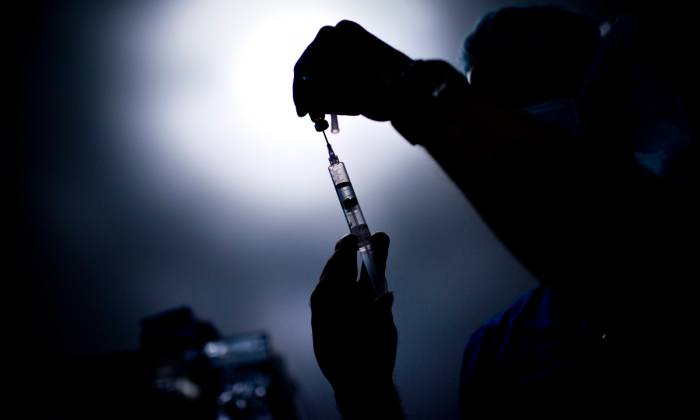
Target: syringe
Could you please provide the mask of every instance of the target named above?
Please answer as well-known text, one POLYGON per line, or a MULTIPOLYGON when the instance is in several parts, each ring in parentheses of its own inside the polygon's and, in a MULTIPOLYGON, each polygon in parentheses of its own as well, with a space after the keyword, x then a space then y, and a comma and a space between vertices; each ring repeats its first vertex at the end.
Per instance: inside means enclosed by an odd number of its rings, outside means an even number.
POLYGON ((325 131, 322 131, 327 144, 330 166, 328 168, 347 221, 351 233, 357 237, 358 241, 358 250, 373 286, 378 295, 380 295, 387 292, 387 283, 384 274, 384 267, 379 267, 370 240, 371 235, 363 215, 358 201, 346 170, 344 163, 339 161, 327 139, 325 131))

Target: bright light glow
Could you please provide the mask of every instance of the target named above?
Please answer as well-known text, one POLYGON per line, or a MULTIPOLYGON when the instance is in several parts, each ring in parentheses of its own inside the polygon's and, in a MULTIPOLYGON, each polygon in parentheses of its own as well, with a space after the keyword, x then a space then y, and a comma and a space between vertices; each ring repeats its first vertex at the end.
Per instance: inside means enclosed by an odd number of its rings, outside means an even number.
POLYGON ((174 168, 178 175, 213 185, 220 198, 251 203, 251 207, 269 206, 282 200, 294 200, 299 211, 315 190, 313 186, 325 164, 323 147, 310 121, 300 120, 295 114, 291 92, 294 64, 320 27, 334 20, 321 10, 243 9, 235 2, 210 0, 201 2, 182 2, 143 14, 139 30, 130 32, 129 49, 136 78, 124 103, 129 128, 127 137, 137 142, 134 150, 156 160, 155 167, 174 168), (296 188, 281 187, 284 183, 296 188))
MULTIPOLYGON (((308 5, 269 1, 254 7, 223 0, 181 1, 174 3, 168 2, 137 12, 136 24, 130 22, 123 30, 133 77, 128 86, 117 126, 131 142, 133 151, 150 171, 148 181, 156 183, 159 190, 181 192, 209 190, 221 212, 229 212, 232 205, 254 213, 276 213, 276 220, 303 215, 327 197, 330 184, 325 174, 326 154, 322 139, 308 119, 296 117, 291 93, 294 64, 320 28, 346 18, 359 21, 390 43, 417 28, 413 21, 428 22, 431 8, 418 2, 409 6, 413 19, 404 12, 395 19, 379 18, 376 13, 367 13, 368 4, 322 3, 308 5), (278 208, 280 203, 294 203, 281 213, 278 208)), ((374 137, 399 137, 394 131, 359 118, 343 118, 344 137, 358 147, 360 136, 372 146, 374 137)), ((352 161, 353 153, 364 153, 352 167, 357 172, 399 163, 395 153, 392 161, 368 154, 356 146, 354 151, 344 152, 342 158, 352 161)), ((373 149, 374 154, 397 144, 382 140, 373 149)), ((393 11, 393 1, 373 6, 393 11)))

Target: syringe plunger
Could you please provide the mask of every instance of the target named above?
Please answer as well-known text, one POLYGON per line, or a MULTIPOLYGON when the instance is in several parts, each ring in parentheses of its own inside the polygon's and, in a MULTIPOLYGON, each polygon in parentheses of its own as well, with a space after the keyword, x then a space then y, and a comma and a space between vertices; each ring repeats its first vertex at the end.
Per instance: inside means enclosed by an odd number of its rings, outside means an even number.
POLYGON ((331 133, 336 134, 339 132, 339 127, 338 122, 337 113, 331 113, 331 133))

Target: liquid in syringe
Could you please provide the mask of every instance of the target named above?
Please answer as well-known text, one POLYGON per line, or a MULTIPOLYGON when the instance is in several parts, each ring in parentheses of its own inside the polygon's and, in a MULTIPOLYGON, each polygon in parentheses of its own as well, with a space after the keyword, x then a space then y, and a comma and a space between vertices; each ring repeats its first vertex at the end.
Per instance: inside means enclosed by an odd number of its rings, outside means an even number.
POLYGON ((339 160, 328 141, 324 131, 323 133, 326 140, 329 156, 329 171, 351 232, 358 240, 358 249, 375 291, 380 295, 387 291, 387 285, 385 277, 383 267, 378 267, 373 248, 371 244, 371 235, 348 175, 344 163, 339 160))

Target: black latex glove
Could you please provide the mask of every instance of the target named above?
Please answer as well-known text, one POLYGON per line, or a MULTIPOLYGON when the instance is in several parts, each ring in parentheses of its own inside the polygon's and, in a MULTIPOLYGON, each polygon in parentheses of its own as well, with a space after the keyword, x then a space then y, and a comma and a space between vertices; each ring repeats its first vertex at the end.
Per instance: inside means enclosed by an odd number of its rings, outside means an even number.
POLYGON ((350 21, 342 21, 334 27, 328 26, 322 28, 295 65, 293 91, 297 113, 300 117, 310 113, 314 115, 335 113, 345 115, 363 115, 374 120, 383 121, 391 119, 396 100, 392 90, 393 82, 412 60, 408 57, 372 35, 359 25, 350 21))
MULTIPOLYGON (((321 370, 334 388, 338 405, 346 420, 356 418, 402 418, 400 409, 392 378, 396 355, 397 333, 392 314, 393 294, 387 293, 377 297, 364 266, 359 281, 357 281, 357 237, 348 234, 337 243, 335 252, 326 265, 319 282, 311 297, 312 323, 314 351, 321 370)), ((371 237, 379 267, 384 267, 388 252, 389 238, 385 233, 376 233, 371 237)))

